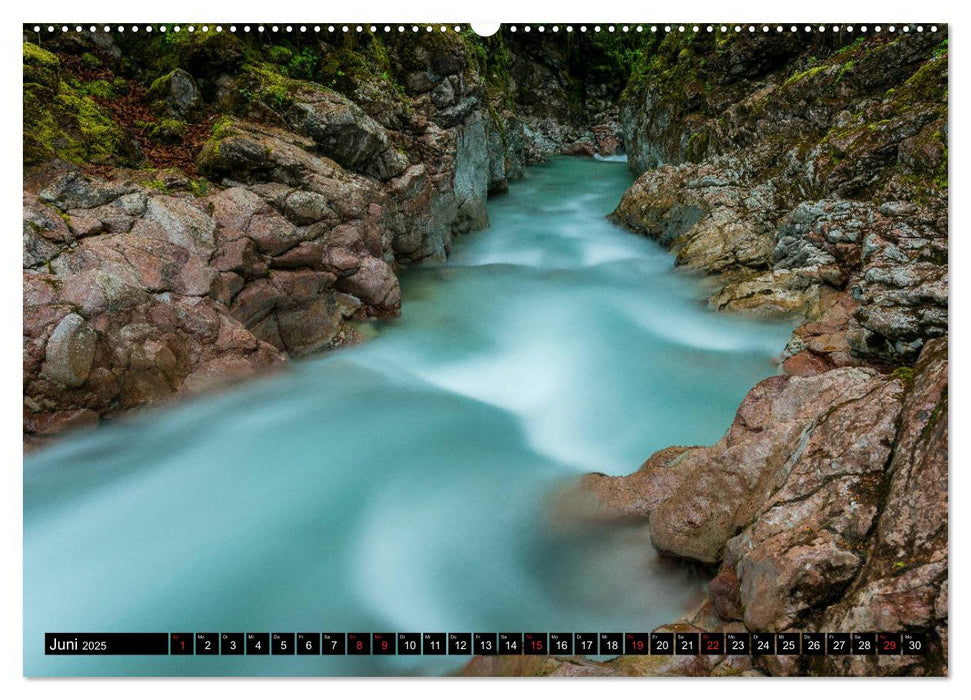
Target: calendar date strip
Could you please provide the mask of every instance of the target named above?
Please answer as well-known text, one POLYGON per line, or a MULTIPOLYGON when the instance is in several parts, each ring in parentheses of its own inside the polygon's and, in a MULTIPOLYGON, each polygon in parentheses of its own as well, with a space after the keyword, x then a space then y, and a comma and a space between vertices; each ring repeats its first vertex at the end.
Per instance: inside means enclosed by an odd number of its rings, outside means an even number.
POLYGON ((645 655, 925 655, 929 638, 925 632, 870 632, 834 633, 812 632, 764 633, 655 632, 651 633, 431 633, 316 632, 162 633, 45 633, 45 655, 184 655, 207 656, 445 655, 458 656, 521 655, 592 656, 645 655))

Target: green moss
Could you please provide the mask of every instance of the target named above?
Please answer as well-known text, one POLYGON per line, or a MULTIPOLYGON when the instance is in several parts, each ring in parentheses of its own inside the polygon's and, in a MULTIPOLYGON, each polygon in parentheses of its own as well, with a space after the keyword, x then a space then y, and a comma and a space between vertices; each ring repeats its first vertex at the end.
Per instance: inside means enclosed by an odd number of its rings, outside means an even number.
POLYGON ((118 95, 115 89, 114 84, 105 80, 95 80, 81 86, 81 90, 87 95, 107 100, 117 99, 118 95))
POLYGON ((893 371, 891 376, 902 381, 907 387, 911 386, 916 375, 916 370, 912 367, 906 366, 902 366, 897 368, 893 371))
POLYGON ((23 42, 23 82, 25 86, 29 84, 37 85, 47 91, 52 96, 57 93, 60 81, 60 60, 54 55, 29 42, 23 42))
POLYGON ((853 70, 857 62, 850 60, 843 64, 837 74, 836 81, 837 83, 841 81, 846 73, 853 70))
POLYGON ((707 152, 709 134, 705 131, 695 131, 689 138, 685 148, 685 154, 687 159, 691 162, 701 162, 704 158, 707 152))
POLYGON ((344 94, 352 94, 358 84, 372 77, 376 77, 385 72, 391 73, 391 66, 387 63, 386 52, 382 50, 374 50, 374 45, 378 42, 372 42, 372 50, 363 52, 349 47, 337 48, 321 60, 316 75, 319 82, 344 94), (370 57, 374 62, 369 62, 370 57))
POLYGON ((279 45, 273 45, 268 52, 268 57, 269 61, 282 65, 286 64, 293 58, 293 52, 287 47, 279 45))
POLYGON ((922 102, 937 103, 945 110, 947 105, 948 86, 947 73, 947 51, 924 63, 908 78, 895 95, 895 100, 903 107, 918 101, 922 102))
POLYGON ((80 62, 83 67, 90 70, 94 70, 100 68, 102 65, 102 61, 92 53, 86 52, 80 56, 80 62))
POLYGON ((790 85, 797 82, 808 79, 824 70, 827 67, 823 65, 815 65, 805 70, 796 72, 784 81, 784 85, 790 85))
POLYGON ((210 184, 207 179, 202 178, 190 180, 189 185, 189 189, 192 194, 197 197, 202 197, 208 195, 211 189, 210 184))
POLYGON ((269 85, 260 96, 262 100, 278 111, 283 111, 293 105, 293 99, 290 92, 285 86, 279 85, 269 85))
POLYGON ((174 145, 183 143, 188 131, 187 125, 183 122, 178 120, 166 118, 146 125, 146 134, 149 138, 157 143, 163 144, 174 145))
POLYGON ((851 43, 836 51, 832 56, 840 60, 846 60, 849 54, 856 55, 863 46, 866 40, 865 36, 859 36, 851 43))
POLYGON ((320 57, 311 47, 304 47, 301 51, 290 58, 287 64, 288 75, 295 78, 309 80, 315 80, 320 62, 320 57))
MULTIPOLYGON (((499 103, 505 108, 512 108, 514 100, 510 87, 511 83, 511 55, 505 44, 502 31, 490 37, 481 37, 469 27, 459 35, 470 67, 483 79, 491 101, 499 103)), ((498 125, 501 120, 494 119, 498 125)))
POLYGON ((159 77, 152 82, 146 94, 147 99, 155 101, 164 101, 170 95, 172 77, 176 70, 175 68, 164 75, 159 77))
POLYGON ((170 194, 170 189, 162 179, 151 179, 140 182, 140 184, 164 194, 170 194))
POLYGON ((212 126, 212 136, 214 140, 220 140, 235 133, 235 130, 233 126, 233 121, 230 117, 222 116, 215 121, 212 126))
POLYGON ((24 103, 23 142, 25 163, 33 163, 56 157, 73 162, 88 162, 102 164, 134 165, 140 160, 140 156, 130 136, 120 127, 91 99, 62 80, 53 95, 48 87, 25 82, 23 95, 24 103))
MULTIPOLYGON (((227 31, 217 32, 173 32, 174 24, 165 24, 166 32, 154 32, 150 35, 136 34, 119 34, 113 38, 125 55, 128 68, 148 84, 178 68, 185 69, 197 79, 207 76, 209 72, 228 74, 235 72, 245 61, 248 52, 258 56, 266 45, 261 50, 251 49, 241 36, 227 31)), ((262 39, 253 36, 250 40, 254 46, 262 39)))
POLYGON ((275 112, 283 112, 293 105, 294 94, 303 89, 322 90, 321 86, 290 78, 280 73, 277 66, 270 64, 261 64, 244 67, 244 78, 235 92, 231 107, 233 112, 244 114, 256 103, 275 112))

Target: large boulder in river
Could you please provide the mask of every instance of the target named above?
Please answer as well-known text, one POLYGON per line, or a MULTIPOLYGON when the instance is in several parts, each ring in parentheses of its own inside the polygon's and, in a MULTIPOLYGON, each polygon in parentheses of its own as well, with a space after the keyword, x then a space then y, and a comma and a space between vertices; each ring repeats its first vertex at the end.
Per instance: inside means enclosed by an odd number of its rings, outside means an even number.
MULTIPOLYGON (((672 449, 660 452, 631 477, 589 477, 588 486, 606 497, 605 508, 618 503, 632 516, 649 517, 652 540, 659 552, 709 565, 723 560, 732 537, 763 514, 771 521, 774 513, 766 510, 765 503, 796 501, 842 504, 845 493, 830 492, 838 486, 862 493, 869 473, 883 471, 892 442, 903 393, 903 382, 885 379, 873 370, 844 368, 809 377, 771 377, 755 387, 742 403, 732 427, 723 439, 710 448, 672 449)), ((837 526, 846 536, 846 549, 865 525, 847 522, 837 526)), ((858 496, 862 503, 854 512, 865 520, 874 516, 873 503, 862 505, 869 497, 858 496)), ((811 511, 820 518, 821 505, 811 511)))
POLYGON ((645 174, 628 190, 611 216, 619 224, 657 240, 677 254, 678 265, 715 274, 738 268, 764 269, 770 261, 775 244, 774 229, 771 223, 773 194, 771 188, 757 186, 736 170, 712 166, 675 168, 667 167, 645 174))

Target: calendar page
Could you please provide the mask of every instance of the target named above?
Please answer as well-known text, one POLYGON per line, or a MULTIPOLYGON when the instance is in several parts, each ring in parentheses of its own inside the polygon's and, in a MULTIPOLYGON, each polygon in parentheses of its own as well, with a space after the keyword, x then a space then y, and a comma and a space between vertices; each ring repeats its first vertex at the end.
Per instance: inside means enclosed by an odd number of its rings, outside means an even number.
POLYGON ((944 22, 337 22, 318 6, 301 22, 26 22, 23 26, 23 674, 27 676, 391 676, 715 677, 948 676, 948 25, 944 22))

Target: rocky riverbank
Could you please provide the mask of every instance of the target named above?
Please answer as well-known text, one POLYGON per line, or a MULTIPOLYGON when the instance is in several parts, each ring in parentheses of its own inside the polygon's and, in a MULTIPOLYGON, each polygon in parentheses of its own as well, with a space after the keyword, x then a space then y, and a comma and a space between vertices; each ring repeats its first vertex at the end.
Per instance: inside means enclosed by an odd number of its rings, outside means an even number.
POLYGON ((558 152, 613 154, 620 146, 619 123, 609 109, 617 99, 600 84, 589 90, 582 73, 559 70, 569 51, 560 41, 533 52, 452 29, 402 36, 371 34, 272 42, 225 33, 175 34, 170 26, 168 35, 66 34, 37 46, 38 37, 28 32, 24 45, 24 430, 29 445, 61 430, 282 365, 285 359, 358 341, 351 321, 400 313, 397 272, 409 263, 446 259, 454 236, 487 226, 486 197, 521 176, 524 166, 558 152))
POLYGON ((947 673, 948 567, 947 520, 947 35, 914 34, 832 43, 811 36, 695 39, 671 35, 622 99, 620 109, 632 168, 642 173, 612 215, 617 222, 672 249, 678 266, 709 276, 712 308, 760 316, 792 315, 802 321, 784 352, 784 374, 762 381, 747 395, 726 435, 712 447, 671 447, 654 454, 630 477, 588 476, 566 502, 581 521, 643 523, 659 553, 712 568, 708 600, 670 629, 721 631, 918 631, 928 633, 932 647, 926 657, 727 657, 628 657, 601 664, 579 659, 476 659, 466 672, 560 675, 942 675, 947 673))

